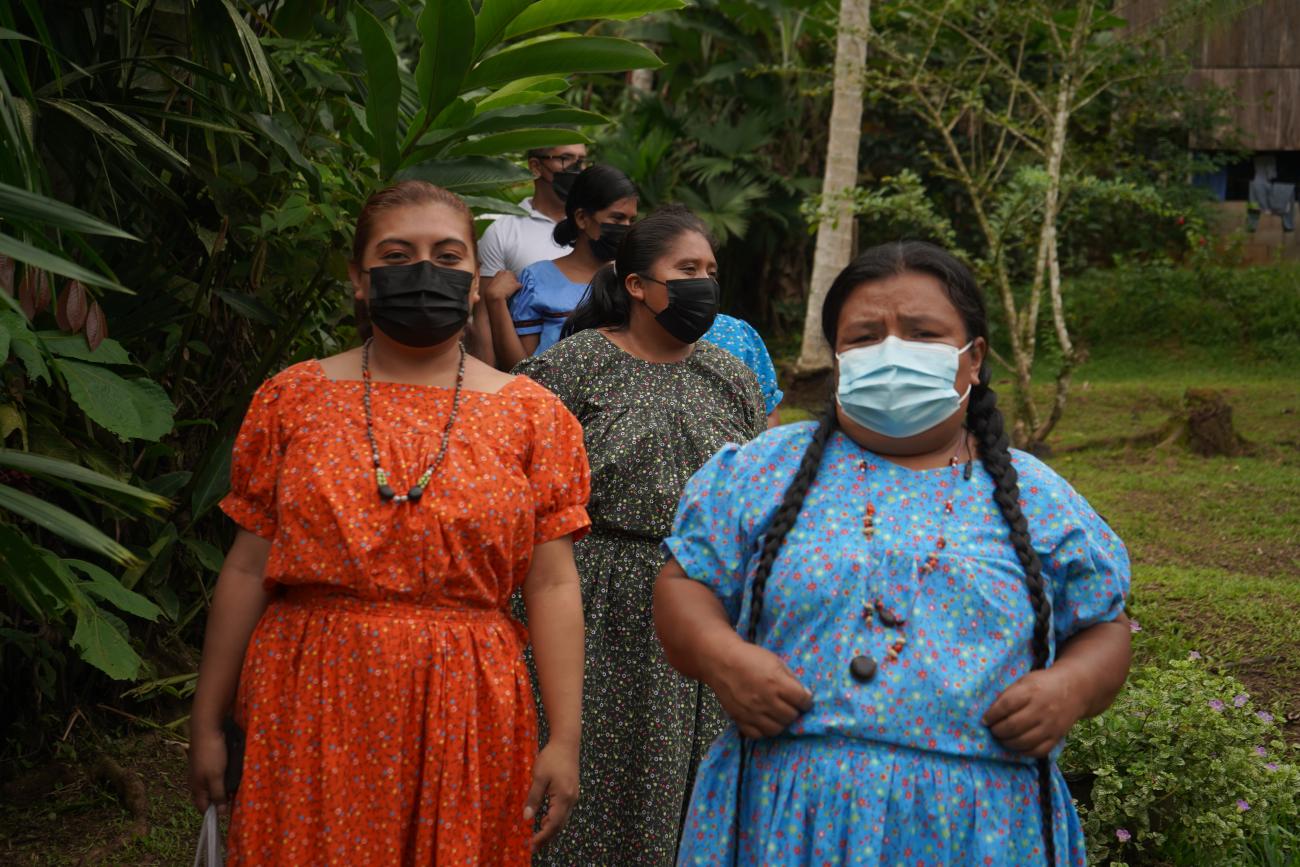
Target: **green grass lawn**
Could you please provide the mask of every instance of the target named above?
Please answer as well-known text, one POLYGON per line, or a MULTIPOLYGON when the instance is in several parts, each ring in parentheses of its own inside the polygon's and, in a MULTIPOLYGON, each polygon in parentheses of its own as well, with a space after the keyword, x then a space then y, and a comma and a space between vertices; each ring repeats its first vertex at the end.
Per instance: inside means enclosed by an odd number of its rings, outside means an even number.
MULTIPOLYGON (((1079 371, 1073 398, 1051 443, 1058 450, 1047 459, 1085 495, 1127 542, 1134 563, 1132 613, 1142 626, 1136 642, 1140 661, 1200 652, 1207 660, 1242 679, 1261 702, 1287 712, 1293 734, 1300 735, 1300 434, 1300 363, 1254 364, 1207 351, 1183 354, 1131 352, 1120 358, 1098 358, 1079 371), (1222 389, 1231 403, 1239 432, 1255 446, 1247 457, 1204 459, 1176 450, 1118 447, 1069 449, 1097 439, 1119 439, 1159 427, 1176 410, 1187 387, 1222 389)), ((124 736, 82 735, 86 750, 105 750, 144 779, 150 802, 148 835, 123 847, 114 847, 128 823, 113 793, 76 775, 35 795, 0 797, 0 862, 18 865, 75 865, 88 852, 103 846, 114 852, 98 864, 188 864, 199 823, 187 800, 183 755, 152 732, 137 731, 124 736)), ((805 408, 787 405, 782 412, 788 422, 808 417, 805 408)))

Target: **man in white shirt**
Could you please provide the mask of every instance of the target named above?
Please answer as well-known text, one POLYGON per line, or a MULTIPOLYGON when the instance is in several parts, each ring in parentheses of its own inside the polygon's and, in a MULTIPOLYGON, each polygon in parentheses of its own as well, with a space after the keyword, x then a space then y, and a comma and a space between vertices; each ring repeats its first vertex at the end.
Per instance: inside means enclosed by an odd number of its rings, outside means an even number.
MULTIPOLYGON (((537 261, 554 259, 569 252, 569 248, 555 244, 551 236, 556 224, 565 216, 564 197, 556 192, 555 180, 558 175, 569 175, 561 180, 570 182, 583 167, 587 156, 585 144, 574 144, 528 151, 528 166, 534 178, 534 194, 519 204, 528 213, 523 216, 506 215, 498 217, 485 231, 479 243, 480 277, 488 280, 503 270, 514 274, 537 261)), ((561 191, 567 194, 567 189, 561 182, 561 191)))
MULTIPOLYGON (((511 296, 521 288, 515 274, 537 261, 556 259, 572 249, 555 243, 552 236, 555 226, 565 216, 564 199, 576 176, 584 168, 587 152, 585 145, 572 144, 531 150, 527 154, 527 164, 534 178, 534 195, 519 203, 527 215, 503 215, 496 218, 485 230, 479 242, 480 277, 485 283, 498 282, 510 284, 506 290, 511 296), (557 193, 557 175, 561 179, 557 193)), ((480 300, 473 313, 470 345, 472 354, 489 364, 495 364, 490 327, 484 303, 480 300)))

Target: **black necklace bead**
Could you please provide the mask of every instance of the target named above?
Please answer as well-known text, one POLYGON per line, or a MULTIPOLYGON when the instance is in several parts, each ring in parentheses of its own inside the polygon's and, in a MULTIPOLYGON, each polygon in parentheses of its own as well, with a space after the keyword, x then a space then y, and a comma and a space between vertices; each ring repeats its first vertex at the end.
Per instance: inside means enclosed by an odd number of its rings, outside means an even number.
POLYGON ((381 498, 386 501, 391 501, 396 495, 395 490, 390 486, 386 484, 382 484, 378 486, 378 492, 381 498))
POLYGON ((407 499, 412 502, 418 502, 423 493, 423 487, 419 485, 414 485, 408 492, 407 499))
POLYGON ((870 682, 876 674, 878 667, 877 663, 871 656, 865 655, 858 655, 853 658, 850 663, 850 673, 853 678, 859 682, 864 683, 870 682))

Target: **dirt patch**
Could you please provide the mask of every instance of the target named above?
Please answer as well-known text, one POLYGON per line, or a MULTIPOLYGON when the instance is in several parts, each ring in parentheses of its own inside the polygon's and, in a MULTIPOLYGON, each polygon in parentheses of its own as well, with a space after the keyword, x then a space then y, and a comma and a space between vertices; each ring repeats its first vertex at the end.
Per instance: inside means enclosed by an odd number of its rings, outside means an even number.
POLYGON ((178 746, 152 733, 125 737, 104 743, 100 750, 31 770, 6 784, 0 796, 0 862, 17 867, 94 864, 113 865, 173 865, 190 862, 199 826, 199 816, 189 804, 186 783, 186 757, 178 746))

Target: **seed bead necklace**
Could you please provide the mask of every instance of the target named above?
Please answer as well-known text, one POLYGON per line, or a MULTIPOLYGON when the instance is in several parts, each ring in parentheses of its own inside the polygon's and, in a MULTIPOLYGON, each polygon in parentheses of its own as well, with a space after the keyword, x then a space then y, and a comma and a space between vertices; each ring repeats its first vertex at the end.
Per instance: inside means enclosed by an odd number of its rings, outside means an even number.
POLYGON ((411 502, 415 503, 420 500, 432 476, 444 459, 448 449, 450 434, 457 417, 463 389, 466 355, 464 343, 459 343, 459 359, 451 410, 443 430, 439 449, 433 461, 406 494, 398 494, 390 484, 386 471, 382 468, 378 449, 374 434, 372 406, 372 381, 369 363, 369 356, 373 337, 363 343, 362 354, 363 402, 367 437, 379 495, 382 500, 395 503, 411 502))
MULTIPOLYGON (((886 662, 895 662, 906 645, 905 629, 906 618, 886 607, 879 597, 874 597, 864 607, 863 616, 872 630, 877 619, 884 628, 898 631, 897 637, 887 648, 886 662)), ((950 493, 944 504, 937 533, 935 548, 917 570, 921 579, 938 567, 938 554, 948 546, 944 532, 948 519, 955 511, 954 503, 955 495, 950 493)), ((856 680, 863 683, 871 681, 877 673, 880 664, 870 655, 858 654, 850 662, 850 674, 856 680)), ((968 456, 962 476, 967 482, 972 478, 973 466, 965 431, 948 463, 952 470, 952 484, 955 489, 960 464, 958 456, 963 445, 967 444, 968 456)), ((866 507, 862 530, 864 538, 869 541, 874 537, 876 508, 870 501, 866 507)), ((867 461, 862 461, 862 469, 867 470, 867 461)))

